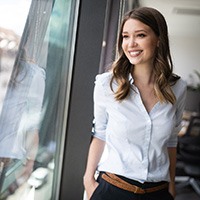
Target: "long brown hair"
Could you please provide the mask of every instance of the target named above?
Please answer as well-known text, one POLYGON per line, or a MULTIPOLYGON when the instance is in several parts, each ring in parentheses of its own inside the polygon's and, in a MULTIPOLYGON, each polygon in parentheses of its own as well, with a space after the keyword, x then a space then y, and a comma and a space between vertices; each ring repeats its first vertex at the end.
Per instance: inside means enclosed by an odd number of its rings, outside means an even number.
POLYGON ((128 12, 124 17, 122 21, 119 33, 117 45, 118 49, 118 59, 114 62, 112 66, 113 74, 110 84, 112 90, 113 90, 112 85, 113 81, 116 80, 118 84, 118 88, 115 92, 115 96, 116 100, 120 101, 125 99, 129 95, 130 89, 130 83, 128 78, 130 73, 133 66, 129 61, 125 55, 122 48, 122 39, 123 41, 122 35, 123 27, 125 23, 128 19, 134 19, 138 20, 147 25, 151 28, 159 39, 159 46, 157 49, 154 61, 154 66, 153 71, 155 78, 154 91, 156 95, 160 102, 169 102, 175 104, 176 98, 171 88, 171 87, 180 77, 174 74, 173 73, 173 64, 170 52, 168 34, 168 30, 167 25, 165 19, 161 13, 154 8, 144 7, 140 7, 128 12))

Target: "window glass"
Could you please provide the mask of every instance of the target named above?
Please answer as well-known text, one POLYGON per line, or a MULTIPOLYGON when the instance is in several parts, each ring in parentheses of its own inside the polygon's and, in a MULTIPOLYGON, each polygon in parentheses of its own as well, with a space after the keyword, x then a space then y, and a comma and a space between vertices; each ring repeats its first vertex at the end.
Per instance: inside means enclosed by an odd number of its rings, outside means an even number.
POLYGON ((2 0, 0 3, 0 111, 2 107, 3 98, 4 99, 9 79, 11 74, 19 44, 20 40, 24 27, 30 5, 31 0, 18 0, 20 1, 12 0, 2 0), (19 8, 21 9, 16 9, 19 8))
POLYGON ((74 48, 76 35, 76 24, 78 13, 78 1, 66 0, 1 0, 0 5, 0 86, 1 87, 0 94, 0 199, 38 199, 43 200, 54 199, 58 199, 58 195, 62 167, 62 163, 69 97, 74 48))

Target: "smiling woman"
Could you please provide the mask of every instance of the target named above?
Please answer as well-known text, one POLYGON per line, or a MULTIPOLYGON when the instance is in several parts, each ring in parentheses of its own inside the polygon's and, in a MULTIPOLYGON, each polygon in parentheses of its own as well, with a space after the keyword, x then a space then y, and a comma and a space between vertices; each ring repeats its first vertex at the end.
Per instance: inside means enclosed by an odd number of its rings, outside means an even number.
POLYGON ((149 7, 140 7, 131 10, 125 14, 122 20, 119 31, 117 44, 118 48, 118 54, 109 71, 96 76, 94 91, 94 129, 92 134, 93 138, 89 148, 88 160, 84 177, 84 183, 88 199, 95 200, 111 199, 120 200, 132 199, 136 200, 141 199, 159 199, 171 200, 175 198, 175 183, 176 149, 178 133, 181 128, 182 113, 184 108, 186 92, 186 83, 178 76, 173 73, 173 67, 169 45, 167 24, 162 14, 156 9, 149 7), (98 176, 97 181, 94 175, 97 169, 98 176))

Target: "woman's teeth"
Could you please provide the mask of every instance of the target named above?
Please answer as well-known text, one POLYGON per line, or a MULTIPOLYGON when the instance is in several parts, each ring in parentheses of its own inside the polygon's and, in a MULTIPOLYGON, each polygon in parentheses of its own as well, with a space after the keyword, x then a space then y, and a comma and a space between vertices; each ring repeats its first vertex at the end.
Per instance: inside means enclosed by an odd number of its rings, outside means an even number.
POLYGON ((131 56, 137 56, 143 51, 140 50, 138 51, 133 51, 129 52, 131 56))

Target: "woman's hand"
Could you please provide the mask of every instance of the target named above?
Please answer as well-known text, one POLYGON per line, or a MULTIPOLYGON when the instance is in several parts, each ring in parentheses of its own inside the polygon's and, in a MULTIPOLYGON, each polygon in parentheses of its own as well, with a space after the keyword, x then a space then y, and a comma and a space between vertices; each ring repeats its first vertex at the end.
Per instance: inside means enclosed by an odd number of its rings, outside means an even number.
POLYGON ((94 178, 90 179, 84 177, 84 185, 86 192, 88 200, 90 200, 91 197, 93 193, 98 186, 99 184, 94 178))
POLYGON ((176 194, 175 186, 175 182, 176 168, 177 151, 176 147, 169 147, 168 150, 169 157, 170 163, 170 167, 169 169, 170 173, 170 177, 171 181, 169 183, 169 191, 171 195, 175 198, 176 194))
POLYGON ((176 195, 175 182, 170 182, 169 185, 169 193, 175 198, 176 195))
POLYGON ((89 200, 91 197, 94 191, 97 187, 98 186, 98 182, 96 182, 95 177, 97 166, 102 155, 104 149, 105 143, 105 142, 99 139, 94 137, 90 145, 88 156, 87 164, 86 169, 83 180, 84 184, 84 185, 88 199, 89 200))

